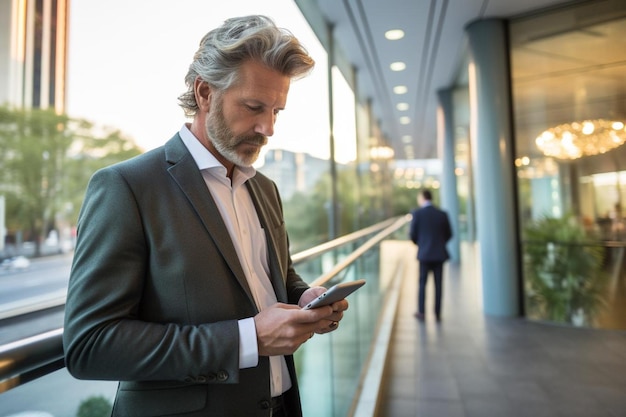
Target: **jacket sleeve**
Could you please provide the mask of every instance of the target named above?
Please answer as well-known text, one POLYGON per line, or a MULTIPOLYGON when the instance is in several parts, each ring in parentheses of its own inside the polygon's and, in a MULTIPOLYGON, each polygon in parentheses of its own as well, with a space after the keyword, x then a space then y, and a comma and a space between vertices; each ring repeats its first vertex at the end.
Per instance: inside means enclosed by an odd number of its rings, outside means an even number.
MULTIPOLYGON (((146 293, 152 291, 150 281, 149 252, 156 250, 147 243, 143 214, 135 194, 119 171, 113 168, 108 168, 95 174, 90 182, 79 218, 77 244, 68 288, 63 339, 67 367, 71 374, 80 379, 125 380, 172 380, 193 383, 216 381, 213 376, 220 375, 223 383, 236 383, 238 376, 238 352, 239 340, 237 319, 191 324, 180 318, 167 319, 169 306, 151 306, 152 314, 161 316, 162 320, 146 319, 142 311, 142 300, 146 293)), ((185 307, 185 300, 172 290, 170 305, 185 307)))

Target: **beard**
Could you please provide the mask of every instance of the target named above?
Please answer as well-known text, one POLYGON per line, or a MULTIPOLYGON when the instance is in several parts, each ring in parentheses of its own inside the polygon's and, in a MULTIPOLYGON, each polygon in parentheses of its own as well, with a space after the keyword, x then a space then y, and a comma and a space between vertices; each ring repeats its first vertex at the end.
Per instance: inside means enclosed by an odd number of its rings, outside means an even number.
POLYGON ((207 118, 205 127, 208 138, 220 155, 230 162, 238 166, 250 167, 256 161, 259 155, 261 147, 267 144, 268 140, 266 136, 261 134, 243 135, 236 136, 228 125, 224 116, 222 97, 217 97, 211 107, 207 118), (257 145, 258 146, 244 146, 242 150, 238 149, 240 145, 245 143, 257 145))

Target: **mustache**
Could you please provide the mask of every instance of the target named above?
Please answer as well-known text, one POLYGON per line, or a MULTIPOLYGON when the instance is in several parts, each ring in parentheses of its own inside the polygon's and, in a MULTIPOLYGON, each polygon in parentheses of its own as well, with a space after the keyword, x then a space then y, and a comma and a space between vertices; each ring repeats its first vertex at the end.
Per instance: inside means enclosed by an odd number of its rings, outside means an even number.
POLYGON ((263 146, 267 144, 268 142, 268 137, 264 135, 260 134, 255 134, 253 135, 237 136, 236 141, 237 145, 243 143, 243 142, 252 143, 256 145, 263 146))

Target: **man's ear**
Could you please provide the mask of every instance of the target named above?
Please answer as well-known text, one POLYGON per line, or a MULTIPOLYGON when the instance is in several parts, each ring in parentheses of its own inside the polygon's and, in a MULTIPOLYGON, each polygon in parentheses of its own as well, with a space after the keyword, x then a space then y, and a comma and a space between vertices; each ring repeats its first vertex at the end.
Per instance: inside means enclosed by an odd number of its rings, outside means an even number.
POLYGON ((208 112, 210 107, 210 103, 212 95, 212 89, 210 85, 199 77, 197 77, 194 82, 194 90, 196 102, 198 106, 200 111, 204 112, 208 112))

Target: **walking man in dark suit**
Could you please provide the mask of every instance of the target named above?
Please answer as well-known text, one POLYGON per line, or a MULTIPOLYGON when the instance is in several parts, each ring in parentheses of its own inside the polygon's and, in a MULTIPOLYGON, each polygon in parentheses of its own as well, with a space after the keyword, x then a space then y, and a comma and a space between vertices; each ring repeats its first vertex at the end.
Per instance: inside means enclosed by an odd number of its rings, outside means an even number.
POLYGON ((452 231, 447 213, 432 205, 432 193, 428 190, 423 190, 418 197, 418 203, 420 207, 412 212, 412 219, 410 227, 410 238, 418 247, 417 258, 419 262, 419 275, 418 310, 416 317, 422 322, 425 317, 425 299, 426 285, 429 272, 433 272, 435 287, 435 314, 437 321, 441 320, 442 279, 443 275, 443 264, 449 257, 446 244, 452 236, 452 231))

